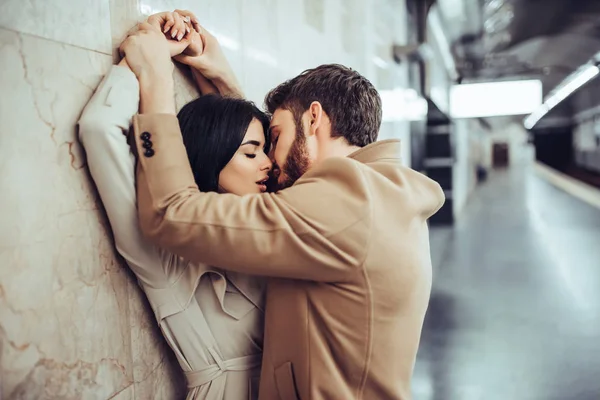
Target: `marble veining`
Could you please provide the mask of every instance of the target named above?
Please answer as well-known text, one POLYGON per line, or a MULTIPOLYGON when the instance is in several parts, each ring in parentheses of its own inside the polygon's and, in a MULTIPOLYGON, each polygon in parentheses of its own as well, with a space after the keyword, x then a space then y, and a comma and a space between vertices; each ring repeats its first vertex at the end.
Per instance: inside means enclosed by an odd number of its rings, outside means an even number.
POLYGON ((52 40, 58 42, 70 44, 78 47, 108 54, 111 52, 110 27, 111 22, 110 17, 109 0, 80 0, 76 2, 36 0, 3 0, 0 4, 0 27, 52 40))

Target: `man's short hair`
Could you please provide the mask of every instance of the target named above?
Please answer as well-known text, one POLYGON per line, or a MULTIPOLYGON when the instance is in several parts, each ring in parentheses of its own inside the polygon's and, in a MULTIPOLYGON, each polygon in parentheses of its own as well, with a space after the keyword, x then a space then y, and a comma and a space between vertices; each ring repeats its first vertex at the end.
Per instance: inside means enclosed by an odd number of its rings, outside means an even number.
POLYGON ((327 64, 305 71, 296 77, 281 84, 268 93, 265 100, 266 107, 270 113, 274 113, 279 108, 291 111, 298 126, 301 122, 301 117, 313 101, 318 101, 329 118, 332 126, 332 137, 344 137, 350 145, 363 147, 376 141, 380 128, 382 116, 382 109, 380 96, 369 80, 350 68, 336 64, 327 64))

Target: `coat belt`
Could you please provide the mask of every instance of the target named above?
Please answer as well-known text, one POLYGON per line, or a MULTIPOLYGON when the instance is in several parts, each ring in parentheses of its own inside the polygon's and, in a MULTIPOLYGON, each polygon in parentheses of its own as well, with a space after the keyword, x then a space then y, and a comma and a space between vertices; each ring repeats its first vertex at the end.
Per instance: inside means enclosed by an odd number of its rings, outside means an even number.
POLYGON ((244 371, 253 369, 260 366, 261 364, 262 355, 260 354, 235 358, 227 360, 223 360, 220 356, 214 349, 209 347, 208 350, 214 359, 216 363, 196 371, 185 372, 187 380, 187 385, 189 389, 201 386, 215 379, 228 371, 244 371))

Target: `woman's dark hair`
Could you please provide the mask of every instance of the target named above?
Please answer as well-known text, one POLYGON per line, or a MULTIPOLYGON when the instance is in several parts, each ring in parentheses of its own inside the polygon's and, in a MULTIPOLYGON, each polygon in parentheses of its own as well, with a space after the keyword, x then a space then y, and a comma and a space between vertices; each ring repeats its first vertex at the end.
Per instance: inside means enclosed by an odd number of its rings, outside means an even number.
POLYGON ((203 96, 186 104, 178 113, 178 118, 189 160, 196 183, 202 192, 217 191, 219 173, 233 157, 240 145, 253 118, 255 118, 261 122, 265 135, 265 152, 267 153, 270 145, 269 128, 269 117, 255 106, 253 102, 235 98, 222 97, 212 94, 203 96))

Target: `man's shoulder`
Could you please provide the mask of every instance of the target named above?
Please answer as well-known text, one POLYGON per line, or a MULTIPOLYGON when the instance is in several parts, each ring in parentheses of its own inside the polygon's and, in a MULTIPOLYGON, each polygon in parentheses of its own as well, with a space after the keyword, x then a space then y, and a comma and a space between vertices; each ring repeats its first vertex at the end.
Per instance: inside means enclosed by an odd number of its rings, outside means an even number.
POLYGON ((367 166, 362 163, 347 157, 331 157, 321 162, 307 171, 299 180, 315 178, 326 178, 326 180, 334 179, 357 179, 362 173, 361 169, 367 166))
POLYGON ((308 184, 319 193, 323 189, 323 194, 331 192, 346 196, 351 194, 356 195, 363 191, 362 188, 366 188, 367 184, 365 181, 364 164, 346 157, 333 157, 325 160, 313 167, 302 176, 291 188, 303 186, 308 184))
POLYGON ((324 184, 330 183, 337 184, 341 182, 346 182, 354 186, 359 185, 371 186, 381 180, 385 181, 394 180, 396 176, 406 173, 407 167, 403 165, 399 159, 381 159, 364 162, 348 157, 332 157, 320 163, 319 165, 312 168, 298 181, 300 183, 302 179, 321 179, 324 184))
POLYGON ((318 229, 324 236, 337 232, 369 215, 370 206, 370 197, 368 186, 364 181, 362 172, 353 160, 341 158, 326 159, 305 173, 294 185, 275 194, 275 198, 283 201, 294 213, 301 214, 306 219, 312 221, 318 221, 318 229))

